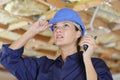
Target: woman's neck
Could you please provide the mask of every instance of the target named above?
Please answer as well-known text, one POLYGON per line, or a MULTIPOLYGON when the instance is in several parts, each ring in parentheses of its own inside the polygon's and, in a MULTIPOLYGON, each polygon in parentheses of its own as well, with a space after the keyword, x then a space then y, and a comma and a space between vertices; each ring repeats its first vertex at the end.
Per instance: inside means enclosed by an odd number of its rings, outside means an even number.
POLYGON ((65 46, 59 49, 61 49, 61 55, 64 62, 65 62, 65 61, 67 57, 68 56, 74 54, 76 51, 77 53, 77 47, 75 46, 65 46))

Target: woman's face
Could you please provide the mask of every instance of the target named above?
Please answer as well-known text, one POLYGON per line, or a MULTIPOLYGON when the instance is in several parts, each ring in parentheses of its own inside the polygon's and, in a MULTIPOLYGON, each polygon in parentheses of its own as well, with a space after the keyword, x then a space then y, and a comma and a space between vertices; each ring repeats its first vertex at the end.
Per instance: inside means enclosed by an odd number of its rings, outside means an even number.
POLYGON ((79 30, 77 31, 76 32, 74 24, 69 21, 63 21, 65 22, 60 22, 53 25, 53 32, 55 43, 56 45, 60 47, 64 46, 68 46, 76 44, 77 39, 81 36, 81 32, 79 30))

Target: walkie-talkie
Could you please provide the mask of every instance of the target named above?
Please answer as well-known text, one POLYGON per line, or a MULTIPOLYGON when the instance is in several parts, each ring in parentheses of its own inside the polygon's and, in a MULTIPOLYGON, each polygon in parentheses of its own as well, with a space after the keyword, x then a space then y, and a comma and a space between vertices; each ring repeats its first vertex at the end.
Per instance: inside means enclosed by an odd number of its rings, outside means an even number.
MULTIPOLYGON (((83 46, 84 51, 86 51, 88 47, 87 43, 86 45, 85 43, 83 46)), ((95 36, 94 38, 96 41, 97 36, 95 36)))

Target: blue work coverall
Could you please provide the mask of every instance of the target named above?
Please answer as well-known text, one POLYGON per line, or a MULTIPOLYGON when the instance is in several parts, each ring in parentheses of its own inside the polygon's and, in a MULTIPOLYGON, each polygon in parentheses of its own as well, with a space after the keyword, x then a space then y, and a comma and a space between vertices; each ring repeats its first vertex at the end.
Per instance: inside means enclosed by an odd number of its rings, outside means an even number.
MULTIPOLYGON (((71 55, 66 58, 66 62, 64 64, 62 59, 61 56, 60 56, 54 60, 50 59, 46 58, 48 57, 32 58, 23 58, 21 57, 24 50, 24 48, 23 47, 19 49, 15 50, 10 49, 8 44, 4 45, 3 44, 2 51, 0 54, 0 63, 19 80, 86 80, 86 75, 84 63, 82 57, 83 59, 82 54, 81 52, 77 53, 75 53, 71 55)), ((92 60, 93 65, 97 73, 98 79, 99 80, 113 80, 112 77, 111 73, 110 73, 109 69, 106 65, 104 61, 98 58, 91 58, 92 60)))

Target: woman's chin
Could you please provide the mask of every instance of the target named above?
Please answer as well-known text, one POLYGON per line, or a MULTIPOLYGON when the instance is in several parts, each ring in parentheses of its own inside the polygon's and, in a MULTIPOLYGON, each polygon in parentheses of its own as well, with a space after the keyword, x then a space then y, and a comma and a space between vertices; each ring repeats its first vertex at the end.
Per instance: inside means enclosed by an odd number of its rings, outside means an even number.
POLYGON ((56 42, 55 45, 57 45, 59 47, 63 46, 64 44, 60 42, 56 42))

